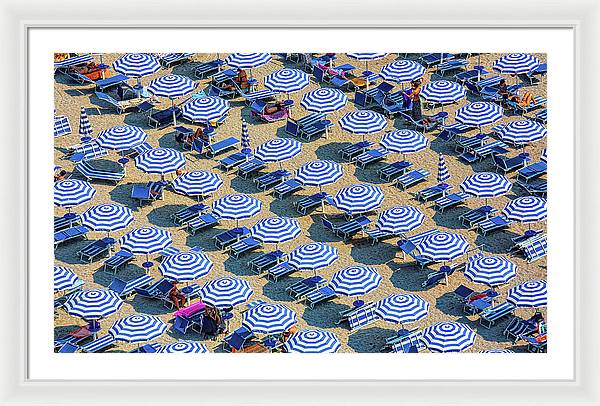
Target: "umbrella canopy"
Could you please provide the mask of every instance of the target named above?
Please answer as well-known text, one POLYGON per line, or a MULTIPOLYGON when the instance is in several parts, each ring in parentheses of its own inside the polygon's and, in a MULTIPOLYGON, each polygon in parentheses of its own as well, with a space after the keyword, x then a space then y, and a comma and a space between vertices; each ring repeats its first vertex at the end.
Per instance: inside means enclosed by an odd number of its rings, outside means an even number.
POLYGON ((304 185, 315 186, 322 186, 333 183, 340 179, 343 175, 343 167, 339 163, 329 160, 316 160, 302 165, 297 170, 295 179, 304 185))
POLYGON ((133 314, 120 319, 114 323, 112 327, 109 329, 109 333, 117 340, 133 343, 148 341, 160 336, 166 331, 167 326, 161 319, 156 316, 144 314, 133 314))
POLYGON ((242 146, 241 152, 247 155, 251 153, 250 143, 250 139, 249 135, 248 126, 247 122, 242 118, 241 142, 241 148, 242 146))
POLYGON ((378 113, 368 110, 362 110, 360 111, 355 111, 347 113, 340 119, 339 123, 342 129, 351 133, 364 135, 374 133, 382 130, 387 126, 387 122, 384 116, 378 113))
POLYGON ((342 108, 346 105, 348 98, 341 90, 332 88, 320 88, 306 93, 302 96, 301 105, 308 111, 320 113, 330 113, 338 110, 342 108))
POLYGON ((547 148, 544 148, 541 153, 540 158, 541 161, 546 162, 547 162, 547 148))
POLYGON ((182 116, 192 122, 198 122, 207 123, 213 121, 219 121, 230 111, 230 105, 228 101, 216 96, 208 96, 206 97, 202 97, 194 98, 182 106, 182 116))
POLYGON ((444 157, 442 153, 439 153, 438 166, 438 170, 437 181, 441 183, 449 179, 450 178, 450 174, 445 161, 444 157))
POLYGON ((243 194, 231 194, 218 199, 213 202, 213 213, 222 218, 237 220, 249 218, 259 213, 262 207, 262 201, 251 196, 243 194))
POLYGON ((150 82, 147 88, 148 92, 156 96, 172 99, 183 96, 190 93, 195 90, 197 84, 186 76, 171 74, 156 78, 150 82))
POLYGON ((122 306, 123 302, 117 293, 111 290, 101 289, 92 289, 88 290, 83 290, 70 295, 64 306, 67 312, 71 315, 79 317, 88 320, 97 320, 108 316, 116 312, 122 306))
POLYGON ((312 329, 310 330, 303 330, 292 334, 284 344, 284 347, 287 353, 335 353, 341 348, 341 344, 335 334, 327 331, 312 329))
POLYGON ((509 349, 489 349, 491 350, 485 350, 479 352, 481 353, 514 353, 514 351, 509 349))
POLYGON ((280 243, 289 241, 299 236, 302 230, 298 221, 294 219, 282 217, 269 217, 258 221, 250 230, 252 236, 264 243, 280 243))
POLYGON ((521 74, 529 72, 540 65, 539 59, 527 53, 511 53, 506 55, 505 55, 495 61, 492 67, 497 71, 504 74, 521 74))
POLYGON ((472 280, 473 282, 485 284, 491 286, 496 286, 506 283, 516 276, 517 266, 504 257, 500 256, 483 256, 468 260, 464 272, 465 276, 472 280))
POLYGON ((510 123, 503 127, 501 134, 501 138, 505 141, 515 144, 524 144, 544 138, 547 134, 547 129, 540 123, 530 120, 518 120, 510 123))
POLYGON ((351 296, 359 296, 364 295, 374 290, 380 285, 382 278, 375 268, 368 266, 350 266, 337 271, 332 277, 329 285, 336 293, 351 296))
POLYGON ((453 322, 440 322, 424 329, 422 341, 431 351, 440 352, 460 352, 470 347, 474 344, 476 337, 476 333, 469 327, 463 323, 453 322))
POLYGON ((172 185, 174 191, 190 196, 201 196, 210 194, 218 190, 223 184, 223 182, 219 175, 209 171, 199 170, 195 170, 184 173, 173 180, 172 185))
POLYGON ((436 81, 433 81, 423 86, 420 95, 426 101, 434 103, 451 103, 456 102, 462 99, 466 96, 466 89, 461 85, 455 82, 444 80, 440 80, 436 81))
POLYGON ((125 228, 132 223, 134 218, 131 209, 118 204, 102 204, 88 208, 82 215, 82 225, 84 225, 95 231, 114 231, 125 228))
POLYGON ((57 292, 69 289, 76 285, 76 284, 80 283, 80 279, 71 268, 64 267, 58 266, 54 266, 54 292, 57 292))
POLYGON ((384 194, 380 187, 369 184, 356 184, 340 189, 333 199, 334 202, 337 208, 343 210, 348 213, 353 214, 363 213, 371 211, 379 207, 384 199, 384 194))
POLYGON ((264 77, 264 81, 265 87, 275 92, 289 93, 301 90, 307 86, 310 82, 309 75, 304 71, 297 69, 284 68, 273 72, 264 77))
POLYGON ((338 249, 327 244, 318 242, 313 242, 307 244, 301 245, 295 248, 289 255, 288 264, 300 270, 316 270, 332 265, 338 258, 338 249))
POLYGON ((147 173, 165 175, 163 174, 174 172, 183 167, 187 163, 182 152, 168 148, 154 148, 136 157, 135 162, 137 168, 147 173))
POLYGON ((386 321, 402 324, 411 323, 421 320, 427 316, 429 308, 429 303, 417 294, 393 294, 379 301, 376 306, 375 313, 381 318, 386 321))
POLYGON ((512 186, 511 183, 505 176, 492 172, 480 172, 466 177, 460 185, 461 190, 466 193, 482 198, 490 198, 503 195, 509 192, 512 186))
POLYGON ((209 353, 209 351, 205 344, 194 341, 181 340, 174 342, 170 343, 163 346, 159 349, 158 353, 209 353))
POLYGON ((171 233, 169 231, 160 229, 155 227, 143 227, 132 230, 123 236, 119 241, 121 249, 127 250, 134 254, 152 254, 161 251, 172 243, 171 233))
POLYGON ((255 157, 265 162, 277 162, 292 158, 302 151, 302 143, 296 140, 289 138, 276 138, 267 141, 258 146, 255 151, 255 157))
POLYGON ((469 244, 463 236, 455 233, 441 232, 425 237, 418 246, 421 256, 432 261, 445 261, 452 260, 466 253, 469 248, 469 244))
POLYGON ((80 115, 79 128, 79 133, 80 137, 90 137, 93 131, 91 125, 91 124, 87 115, 85 107, 81 107, 80 115))
POLYGON ((264 303, 256 306, 248 310, 242 314, 242 325, 246 327, 251 331, 255 333, 268 334, 275 334, 282 333, 288 330, 297 323, 297 317, 294 311, 283 305, 279 304, 264 303))
POLYGON ((113 68, 117 72, 130 77, 138 78, 156 73, 161 67, 158 59, 151 55, 144 53, 130 53, 117 58, 113 64, 113 68))
POLYGON ((132 148, 145 142, 148 136, 141 128, 136 126, 125 125, 123 126, 115 126, 100 132, 95 141, 103 148, 116 150, 123 150, 132 148))
POLYGON ((272 57, 270 53, 232 53, 225 60, 227 64, 233 67, 241 68, 245 69, 249 68, 253 68, 264 65, 270 61, 272 57))
POLYGON ((379 216, 376 223, 377 226, 381 231, 393 234, 399 234, 408 232, 413 230, 420 226, 424 222, 425 216, 417 207, 411 206, 397 206, 384 210, 379 216))
POLYGON ((547 304, 547 288, 545 280, 536 280, 532 281, 529 281, 513 287, 507 291, 507 301, 519 307, 545 307, 547 304))
POLYGON ((523 222, 537 222, 546 219, 547 215, 546 199, 532 196, 526 196, 514 199, 508 202, 503 210, 503 212, 508 219, 523 222))
POLYGON ((460 108, 456 112, 456 120, 465 125, 480 126, 491 124, 499 120, 503 117, 503 108, 496 104, 489 102, 472 102, 460 108))
POLYGON ((421 133, 417 131, 406 129, 402 129, 389 132, 383 135, 380 144, 390 151, 404 154, 417 152, 426 148, 429 142, 427 138, 421 133))
POLYGON ((347 53, 347 56, 354 59, 364 61, 374 60, 382 58, 388 55, 387 53, 370 53, 365 52, 361 53, 347 53))
POLYGON ((213 262, 205 254, 196 252, 182 252, 168 256, 159 266, 159 270, 165 279, 178 281, 191 281, 206 276, 213 268, 213 262))
POLYGON ((247 301, 253 292, 248 282, 239 278, 231 277, 221 277, 208 282, 201 288, 200 295, 203 302, 207 304, 221 309, 238 305, 247 301))
POLYGON ((67 179, 65 180, 61 180, 54 183, 54 204, 61 207, 66 207, 68 208, 82 204, 90 200, 94 197, 96 191, 87 181, 67 179))
POLYGON ((384 66, 381 70, 380 75, 383 79, 398 82, 409 82, 421 78, 424 74, 426 70, 423 66, 416 62, 408 60, 398 60, 384 66))

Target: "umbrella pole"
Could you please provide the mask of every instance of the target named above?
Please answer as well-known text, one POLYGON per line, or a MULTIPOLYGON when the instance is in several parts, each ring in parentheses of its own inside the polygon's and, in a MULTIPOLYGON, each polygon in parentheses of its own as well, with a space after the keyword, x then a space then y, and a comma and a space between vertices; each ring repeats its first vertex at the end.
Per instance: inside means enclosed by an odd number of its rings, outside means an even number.
POLYGON ((141 97, 142 90, 141 79, 140 77, 137 77, 136 95, 137 97, 141 97))
POLYGON ((175 126, 177 125, 176 121, 176 117, 175 106, 174 99, 171 99, 172 103, 173 119, 173 125, 175 126))

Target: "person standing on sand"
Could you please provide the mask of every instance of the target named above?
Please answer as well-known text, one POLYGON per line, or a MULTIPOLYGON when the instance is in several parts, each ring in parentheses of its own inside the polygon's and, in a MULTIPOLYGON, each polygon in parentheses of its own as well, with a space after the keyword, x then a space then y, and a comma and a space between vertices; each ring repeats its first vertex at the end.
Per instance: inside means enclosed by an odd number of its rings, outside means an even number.
POLYGON ((420 96, 421 88, 421 79, 418 79, 411 82, 411 90, 410 97, 412 102, 412 106, 411 115, 415 122, 419 122, 422 118, 422 112, 420 96))

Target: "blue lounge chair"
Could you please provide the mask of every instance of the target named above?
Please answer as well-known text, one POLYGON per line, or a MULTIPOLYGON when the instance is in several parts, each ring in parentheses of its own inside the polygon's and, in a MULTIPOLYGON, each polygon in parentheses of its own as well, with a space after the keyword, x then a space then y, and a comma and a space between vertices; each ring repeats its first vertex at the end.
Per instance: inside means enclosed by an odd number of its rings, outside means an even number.
POLYGON ((340 237, 345 241, 349 238, 358 233, 364 230, 371 222, 367 217, 363 216, 359 216, 344 223, 339 225, 335 225, 326 219, 324 217, 322 220, 324 227, 328 229, 336 235, 340 237))
POLYGON ((97 257, 101 255, 107 255, 110 251, 111 248, 114 243, 112 239, 107 240, 105 239, 101 239, 95 241, 81 249, 77 254, 82 261, 86 261, 90 263, 97 257))
POLYGON ((240 91, 238 92, 244 99, 247 105, 249 106, 256 102, 265 102, 270 101, 275 99, 275 93, 270 90, 264 89, 260 90, 248 92, 244 92, 240 91))
POLYGON ((464 83, 464 82, 474 80, 478 78, 485 78, 491 72, 489 72, 484 69, 471 69, 463 72, 460 72, 454 75, 454 78, 457 82, 464 83))
POLYGON ((75 170, 76 170, 89 181, 94 180, 112 181, 116 184, 123 179, 125 175, 125 171, 116 172, 94 168, 87 162, 80 162, 75 165, 75 170))
POLYGON ((177 225, 185 225, 191 220, 199 216, 208 212, 209 208, 208 206, 202 203, 198 203, 184 208, 171 215, 173 222, 177 225))
POLYGON ((436 72, 442 76, 448 71, 461 70, 465 69, 469 62, 465 59, 452 59, 441 63, 436 66, 436 72))
POLYGON ((135 146, 130 149, 132 150, 126 151, 124 155, 128 157, 135 157, 144 154, 144 153, 149 151, 154 148, 148 143, 146 142, 143 143, 135 146))
POLYGON ((205 213, 191 220, 187 224, 187 228, 188 232, 192 235, 199 231, 216 226, 220 221, 219 217, 211 213, 205 213))
POLYGON ((503 215, 498 215, 479 222, 477 226, 479 231, 484 235, 486 235, 494 231, 498 231, 504 229, 508 227, 512 224, 512 220, 510 220, 503 215))
POLYGON ((77 213, 72 213, 72 216, 68 216, 54 217, 54 233, 71 227, 76 226, 81 224, 81 216, 77 213))
POLYGON ((213 157, 224 152, 233 148, 239 143, 239 140, 233 137, 230 137, 223 140, 210 144, 206 148, 205 152, 209 157, 213 157))
POLYGON ((237 175, 245 179, 247 179, 252 176, 258 173, 258 172, 266 167, 266 163, 261 160, 257 158, 254 158, 246 162, 245 162, 238 166, 237 175))
POLYGON ((145 288, 135 287, 134 289, 135 293, 143 297, 150 299, 157 299, 161 300, 167 298, 169 293, 173 287, 173 283, 163 278, 151 285, 145 288))
POLYGON ((323 205, 326 198, 330 196, 324 192, 321 192, 305 197, 293 203, 297 211, 303 215, 312 210, 323 205))
POLYGON ((465 203, 463 202, 471 196, 463 192, 456 192, 458 193, 453 193, 439 198, 434 201, 434 205, 435 209, 441 213, 445 210, 449 208, 455 207, 459 205, 465 203))
POLYGON ((222 66, 225 65, 225 61, 219 59, 215 59, 210 61, 202 63, 195 68, 194 74, 197 79, 203 79, 211 76, 215 73, 219 72, 222 66))
POLYGON ((535 337, 524 336, 520 337, 527 343, 527 349, 529 352, 536 353, 542 353, 547 352, 547 340, 538 341, 535 337))
POLYGON ((282 182, 286 180, 291 174, 290 172, 284 169, 280 169, 282 170, 277 170, 260 176, 254 180, 255 184, 259 190, 265 191, 269 189, 277 184, 282 182))
POLYGON ((527 245, 522 248, 523 253, 526 259, 529 263, 533 262, 546 256, 548 247, 546 235, 544 238, 534 241, 527 245))
POLYGON ((455 147, 455 151, 459 152, 460 151, 465 152, 481 146, 490 138, 486 135, 481 133, 470 137, 461 137, 456 140, 455 147))
POLYGON ((430 174, 427 170, 423 169, 418 169, 410 172, 399 177, 395 180, 394 184, 403 190, 405 190, 410 187, 415 185, 427 179, 430 174))
POLYGON ((131 197, 133 200, 137 200, 140 207, 146 202, 152 202, 156 200, 161 200, 163 197, 163 193, 165 186, 166 188, 167 183, 163 181, 151 181, 145 185, 134 185, 131 192, 131 197))
POLYGON ((512 314, 512 312, 516 309, 515 305, 509 302, 504 302, 489 308, 483 311, 479 315, 479 320, 480 324, 486 326, 484 327, 490 328, 496 322, 502 318, 512 314))
POLYGON ((267 102, 260 100, 258 100, 253 102, 250 106, 250 110, 252 117, 256 117, 262 121, 269 123, 285 120, 289 117, 289 107, 284 107, 275 113, 271 114, 266 113, 267 102))
POLYGON ((305 302, 312 310, 317 304, 324 303, 333 299, 337 297, 337 295, 333 289, 328 286, 326 286, 314 290, 304 295, 300 300, 305 302))
POLYGON ((124 250, 119 250, 112 256, 106 260, 105 260, 103 268, 104 271, 109 270, 113 271, 115 274, 119 268, 124 266, 133 260, 133 254, 128 251, 124 250))
POLYGON ((243 253, 247 253, 257 249, 263 246, 261 242, 252 237, 246 237, 230 245, 229 250, 229 254, 235 258, 239 258, 243 253))
POLYGON ((87 227, 79 225, 54 233, 54 248, 56 249, 60 244, 80 238, 87 239, 86 234, 90 231, 87 227))
POLYGON ((376 171, 379 175, 380 179, 387 181, 390 181, 406 173, 406 170, 412 166, 411 162, 405 160, 401 161, 398 161, 388 164, 381 168, 376 171))
POLYGON ((420 201, 425 202, 434 199, 438 198, 440 196, 445 195, 445 193, 451 190, 452 186, 445 183, 439 183, 439 184, 423 189, 415 193, 415 198, 420 201))
POLYGON ((443 126, 441 132, 437 134, 437 138, 445 142, 448 142, 454 139, 457 135, 461 135, 467 133, 475 128, 471 126, 458 123, 453 123, 455 124, 447 125, 443 126))
POLYGON ((503 331, 503 335, 512 340, 514 344, 521 336, 525 336, 529 335, 533 333, 537 330, 537 316, 534 316, 527 320, 525 320, 519 317, 515 316, 509 323, 503 331))
POLYGON ((91 141, 92 142, 86 142, 77 147, 71 151, 71 155, 68 155, 68 159, 74 162, 88 161, 91 160, 98 159, 107 155, 107 150, 103 148, 95 142, 91 141))
POLYGON ((515 183, 526 191, 530 195, 543 196, 544 198, 547 194, 547 180, 536 180, 528 182, 523 182, 518 179, 515 183))
POLYGON ((256 273, 260 273, 269 268, 279 263, 284 260, 288 255, 280 250, 276 250, 274 251, 262 254, 254 258, 247 262, 247 264, 251 270, 255 271, 256 273))
POLYGON ((536 112, 532 118, 536 121, 546 124, 547 122, 547 109, 545 108, 541 110, 537 112, 536 112))
POLYGON ((382 148, 378 148, 380 149, 366 151, 355 158, 355 162, 358 167, 365 169, 367 165, 375 163, 384 160, 389 153, 388 149, 382 148))
POLYGON ((370 141, 362 141, 355 143, 342 148, 339 152, 343 160, 351 161, 355 157, 362 153, 375 144, 370 141))
POLYGON ((284 129, 286 133, 292 136, 296 137, 300 137, 304 129, 304 128, 308 127, 325 119, 326 118, 325 114, 321 113, 311 113, 297 120, 290 118, 286 121, 286 125, 284 129))
POLYGON ((544 63, 539 65, 538 66, 527 73, 526 72, 526 76, 529 80, 531 85, 533 85, 534 80, 538 81, 541 80, 536 77, 537 76, 544 77, 547 73, 547 65, 548 64, 544 63))
POLYGON ((195 54, 191 53, 164 53, 160 54, 158 58, 160 63, 163 67, 168 68, 176 64, 179 64, 189 60, 195 54))
POLYGON ((432 131, 440 127, 443 127, 448 116, 448 112, 443 112, 441 111, 433 115, 416 120, 407 112, 409 111, 399 110, 398 113, 402 118, 410 124, 414 126, 416 130, 420 130, 423 132, 427 132, 432 131))
POLYGON ((547 100, 544 96, 535 96, 533 102, 527 106, 523 106, 518 103, 514 101, 508 100, 506 102, 507 107, 518 113, 522 115, 530 112, 539 108, 546 106, 547 100))
POLYGON ((363 305, 350 315, 347 319, 348 324, 350 329, 350 333, 353 333, 371 324, 380 319, 375 312, 376 304, 372 302, 372 303, 363 305))
POLYGON ((77 352, 80 348, 78 345, 67 342, 60 347, 57 352, 60 353, 73 353, 77 352))
POLYGON ((272 193, 274 197, 278 199, 282 199, 287 196, 292 194, 295 192, 303 189, 303 185, 295 179, 289 179, 280 183, 274 187, 272 193))
POLYGON ((152 127, 158 129, 173 124, 173 112, 175 112, 175 117, 178 118, 181 116, 182 112, 179 107, 170 107, 163 110, 159 110, 154 112, 150 111, 148 115, 148 124, 152 127))
POLYGON ((116 342, 115 338, 111 334, 107 334, 94 340, 80 347, 83 352, 90 353, 95 353, 102 352, 109 348, 113 346, 116 342))
POLYGON ((118 114, 122 114, 126 111, 131 108, 136 108, 148 99, 142 97, 138 97, 130 99, 122 100, 118 100, 106 93, 96 91, 95 94, 99 100, 109 104, 117 110, 118 114))
POLYGON ((57 137, 65 135, 71 134, 72 131, 68 117, 66 116, 59 115, 54 117, 54 137, 57 137))
POLYGON ((432 67, 450 60, 454 59, 456 57, 452 54, 448 53, 429 53, 420 57, 420 61, 427 67, 432 67))
POLYGON ((316 289, 326 286, 328 282, 323 277, 319 276, 312 276, 293 283, 287 286, 285 290, 291 297, 298 300, 304 297, 308 293, 316 289))
POLYGON ((537 178, 537 177, 541 176, 547 172, 547 165, 544 161, 540 161, 529 165, 519 170, 517 174, 517 180, 521 180, 526 183, 533 179, 537 178))
POLYGON ((286 261, 279 263, 271 268, 267 269, 265 273, 268 278, 272 278, 274 281, 278 281, 278 279, 291 274, 292 273, 297 271, 297 268, 293 267, 286 261))
POLYGON ((481 161, 486 158, 495 154, 503 154, 509 152, 509 147, 503 141, 496 140, 483 145, 464 152, 459 157, 469 163, 473 163, 477 161, 481 161))
POLYGON ((244 227, 237 227, 233 229, 220 233, 214 236, 214 242, 216 247, 222 250, 230 246, 235 242, 245 238, 250 235, 250 231, 247 227, 243 226, 244 227))
POLYGON ((145 288, 151 285, 156 282, 154 278, 147 274, 138 277, 127 281, 124 281, 120 279, 115 277, 111 282, 108 287, 108 289, 118 293, 120 297, 126 298, 133 293, 134 293, 136 288, 145 288))
POLYGON ((514 157, 510 158, 500 155, 496 154, 492 156, 495 166, 497 172, 500 171, 504 174, 508 173, 524 166, 525 166, 530 159, 528 154, 520 154, 514 157))
POLYGON ((234 168, 251 159, 251 156, 240 152, 236 152, 224 158, 219 161, 219 167, 223 170, 227 171, 234 168))
POLYGON ((254 335, 250 330, 243 326, 241 326, 232 333, 224 338, 222 344, 225 351, 231 352, 232 350, 238 352, 242 350, 247 342, 251 339, 254 335))
POLYGON ((468 211, 459 216, 459 220, 461 220, 462 225, 468 228, 472 228, 473 227, 482 221, 486 219, 491 215, 497 213, 496 209, 490 206, 485 205, 468 211))

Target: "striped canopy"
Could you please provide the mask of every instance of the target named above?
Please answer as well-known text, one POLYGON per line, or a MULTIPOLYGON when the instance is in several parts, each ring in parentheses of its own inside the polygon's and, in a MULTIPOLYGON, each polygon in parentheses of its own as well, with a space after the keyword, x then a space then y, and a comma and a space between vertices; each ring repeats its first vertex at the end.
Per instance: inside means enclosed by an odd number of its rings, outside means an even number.
POLYGON ((148 136, 140 127, 128 125, 122 126, 115 126, 102 131, 97 136, 96 141, 102 148, 117 150, 123 150, 132 148, 145 142, 148 136))
POLYGON ((186 165, 186 161, 182 152, 168 148, 154 148, 136 157, 135 162, 137 168, 147 173, 156 174, 164 174, 174 172, 186 165))
POLYGON ((199 122, 203 123, 220 120, 230 111, 230 104, 228 101, 216 96, 207 96, 203 97, 193 98, 182 107, 182 116, 192 122, 199 122))
POLYGON ((90 137, 93 132, 88 116, 84 107, 81 107, 79 125, 79 133, 80 137, 90 137))
POLYGON ((527 53, 511 53, 506 55, 505 55, 495 61, 492 67, 497 71, 504 74, 521 74, 529 72, 540 65, 539 59, 527 53))
POLYGON ((242 149, 241 152, 245 154, 250 154, 252 151, 250 147, 250 140, 248 126, 247 122, 242 118, 241 142, 241 144, 242 149))
POLYGON ((337 271, 332 277, 329 285, 336 293, 351 296, 356 296, 365 295, 375 289, 380 285, 382 278, 375 268, 368 266, 350 266, 337 271))
POLYGON ((370 53, 364 52, 362 53, 347 53, 346 55, 351 58, 362 61, 366 61, 379 59, 384 57, 387 56, 387 53, 370 53))
POLYGON ((460 185, 461 190, 466 193, 482 198, 490 198, 503 195, 509 192, 512 186, 512 184, 505 176, 491 172, 479 172, 466 177, 460 185))
POLYGON ((127 250, 134 254, 151 254, 161 251, 172 243, 171 233, 169 231, 153 227, 143 227, 132 230, 123 236, 119 241, 121 249, 127 250))
POLYGON ((137 78, 150 75, 160 70, 161 66, 157 58, 151 55, 144 53, 130 53, 120 57, 112 64, 115 71, 124 75, 137 78))
POLYGON ((132 314, 116 321, 109 330, 109 333, 117 340, 133 343, 148 341, 156 338, 162 335, 167 330, 167 326, 161 319, 156 316, 144 314, 132 314))
POLYGON ((313 242, 307 244, 301 245, 295 248, 289 255, 288 264, 300 270, 317 270, 332 265, 338 258, 338 249, 327 244, 319 242, 313 242))
POLYGON ((156 96, 165 97, 172 99, 183 96, 190 93, 195 90, 197 84, 186 76, 170 74, 165 76, 152 80, 147 87, 148 92, 156 96))
POLYGON ((226 63, 231 66, 234 67, 246 69, 247 68, 253 68, 264 65, 270 61, 272 57, 270 53, 231 53, 226 59, 226 63))
POLYGON ((438 170, 437 181, 441 183, 449 179, 450 178, 450 174, 445 161, 444 157, 442 153, 439 153, 438 166, 438 170))
POLYGON ((94 60, 93 56, 88 53, 86 54, 78 55, 70 57, 61 61, 54 62, 54 68, 64 68, 77 65, 84 64, 90 62, 94 60))
POLYGON ((546 199, 540 197, 528 196, 523 197, 519 197, 512 200, 507 203, 503 211, 507 218, 511 220, 523 222, 537 222, 546 219, 547 215, 546 199))
POLYGON ((481 353, 514 353, 514 351, 509 349, 491 349, 489 350, 483 350, 479 352, 481 353))
POLYGON ((335 353, 341 348, 341 344, 335 334, 324 330, 310 329, 312 330, 304 330, 293 333, 284 344, 285 351, 289 353, 335 353))
POLYGON ((455 233, 440 232, 424 238, 418 247, 423 257, 433 261, 445 261, 452 260, 466 253, 469 248, 469 244, 463 236, 455 233))
POLYGON ((472 102, 460 108, 456 112, 456 120, 465 125, 480 126, 491 124, 499 120, 503 117, 503 108, 496 104, 489 102, 481 102, 472 102))
POLYGON ((356 184, 340 189, 333 199, 334 202, 337 208, 351 214, 355 214, 368 212, 374 210, 380 206, 384 199, 384 194, 380 187, 369 184, 356 184))
POLYGON ((421 78, 424 74, 426 70, 423 66, 416 62, 408 60, 398 60, 384 66, 381 70, 380 75, 383 79, 398 82, 409 82, 421 78))
POLYGON ((248 310, 242 314, 242 325, 246 327, 254 333, 265 334, 277 334, 282 333, 288 330, 297 323, 297 317, 295 312, 284 305, 280 304, 262 303, 248 310))
POLYGON ((64 267, 58 266, 54 266, 54 292, 57 292, 69 289, 71 288, 80 282, 80 279, 71 268, 64 267))
POLYGON ((163 346, 158 350, 158 353, 208 353, 209 351, 205 344, 195 341, 181 340, 174 342, 170 343, 163 346))
POLYGON ((60 180, 54 183, 54 204, 61 207, 73 207, 91 200, 97 191, 86 181, 71 179, 67 179, 65 180, 60 180))
POLYGON ((544 148, 541 153, 540 158, 541 161, 546 162, 547 162, 547 148, 544 148))
POLYGON ((417 294, 393 294, 379 301, 376 306, 375 313, 381 318, 386 321, 402 324, 412 323, 421 320, 427 316, 429 309, 429 303, 417 294))
POLYGON ((218 190, 223 185, 223 181, 218 174, 209 171, 199 170, 195 170, 184 173, 173 180, 171 186, 176 192, 191 196, 202 196, 210 194, 218 190))
POLYGON ((256 148, 255 153, 255 157, 265 162, 277 162, 292 158, 302 151, 302 143, 296 140, 289 138, 274 138, 263 143, 256 148))
POLYGON ((181 252, 165 258, 158 268, 164 278, 171 280, 183 282, 186 281, 191 281, 206 276, 213 268, 213 262, 205 254, 196 252, 181 252))
POLYGON ((218 199, 213 202, 213 213, 220 217, 227 219, 237 220, 249 218, 259 213, 262 208, 262 201, 249 195, 241 194, 230 194, 218 199))
POLYGON ((351 133, 364 135, 374 133, 382 130, 387 126, 387 122, 384 116, 378 113, 368 110, 361 110, 347 113, 338 121, 342 129, 351 133))
POLYGON ((428 139, 421 133, 414 130, 402 129, 400 130, 395 130, 384 134, 380 142, 380 144, 390 151, 404 154, 417 152, 425 149, 428 145, 428 139))
POLYGON ((461 85, 455 82, 444 80, 437 80, 426 84, 422 88, 420 95, 426 101, 434 103, 451 103, 456 102, 462 99, 466 96, 466 89, 461 85))
POLYGON ((220 309, 235 306, 245 302, 249 299, 253 292, 248 282, 239 278, 231 277, 221 277, 208 282, 201 288, 200 295, 203 302, 220 309))
POLYGON ((534 307, 534 308, 547 306, 547 288, 545 280, 533 280, 515 286, 508 290, 506 300, 518 307, 534 307))
POLYGON ((348 98, 341 90, 332 88, 320 88, 306 93, 302 96, 301 105, 308 111, 320 113, 330 113, 338 110, 342 108, 346 105, 348 98))
POLYGON ((540 123, 530 120, 517 120, 508 124, 502 129, 501 138, 505 141, 515 144, 524 144, 544 138, 547 134, 547 129, 540 123))
POLYGON ((88 320, 97 320, 108 316, 116 312, 122 306, 123 302, 117 293, 111 290, 101 289, 92 289, 88 290, 83 290, 70 295, 64 306, 66 310, 70 315, 79 317, 88 320))
POLYGON ((329 160, 317 160, 315 161, 309 162, 299 167, 296 174, 296 180, 304 185, 315 186, 321 186, 335 182, 343 176, 343 167, 339 163, 329 160))
POLYGON ((461 352, 470 347, 474 344, 476 337, 476 333, 469 327, 463 323, 449 322, 440 322, 428 327, 423 330, 423 335, 422 340, 426 347, 433 352, 461 352))
POLYGON ((309 75, 305 72, 298 69, 285 68, 273 72, 264 77, 264 81, 265 87, 275 92, 289 93, 298 91, 306 87, 310 82, 309 75))
POLYGON ((302 230, 298 221, 294 219, 283 217, 269 217, 258 221, 250 230, 252 236, 264 243, 280 243, 292 240, 299 236, 302 230))
POLYGON ((465 276, 472 280, 473 282, 485 284, 491 286, 496 286, 506 283, 516 276, 517 266, 504 257, 500 256, 484 256, 471 259, 467 261, 466 267, 464 272, 465 276))
POLYGON ((387 209, 380 214, 377 220, 376 225, 381 231, 393 234, 399 234, 411 231, 421 226, 425 218, 425 216, 417 207, 405 205, 407 206, 398 206, 387 209))
POLYGON ((132 223, 134 218, 133 215, 132 210, 127 207, 117 204, 102 204, 88 208, 82 215, 82 224, 95 231, 114 231, 125 228, 132 223))

